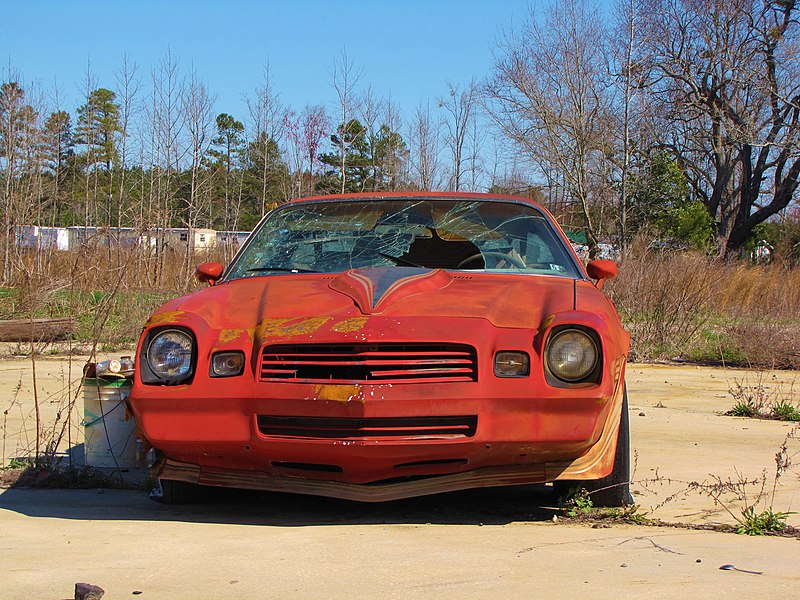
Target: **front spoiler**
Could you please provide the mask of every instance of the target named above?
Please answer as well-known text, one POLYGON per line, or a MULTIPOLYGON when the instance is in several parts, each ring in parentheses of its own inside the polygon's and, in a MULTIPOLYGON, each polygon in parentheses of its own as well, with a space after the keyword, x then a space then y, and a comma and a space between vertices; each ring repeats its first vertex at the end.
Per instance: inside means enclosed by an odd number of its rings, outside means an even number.
POLYGON ((360 484, 271 475, 263 472, 249 471, 218 470, 166 459, 154 466, 153 473, 155 477, 204 485, 322 496, 362 502, 381 502, 475 488, 542 483, 547 480, 543 465, 485 468, 456 474, 432 476, 408 481, 384 483, 360 484))

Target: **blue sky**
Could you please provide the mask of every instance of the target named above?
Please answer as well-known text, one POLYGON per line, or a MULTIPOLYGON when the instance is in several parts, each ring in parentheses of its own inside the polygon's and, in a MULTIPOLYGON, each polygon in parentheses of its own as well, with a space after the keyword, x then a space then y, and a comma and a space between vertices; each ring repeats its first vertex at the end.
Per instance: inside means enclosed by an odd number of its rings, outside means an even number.
POLYGON ((495 41, 502 32, 525 19, 530 4, 525 0, 375 0, 221 1, 68 1, 43 0, 7 2, 4 11, 5 22, 16 27, 3 27, 0 36, 0 79, 7 80, 9 65, 18 72, 26 86, 36 82, 48 91, 57 81, 64 108, 74 112, 80 101, 88 63, 99 87, 115 87, 114 73, 125 53, 137 64, 145 82, 168 48, 178 57, 184 73, 193 66, 217 98, 216 112, 229 112, 243 120, 247 114, 242 95, 253 93, 269 61, 273 84, 283 103, 298 110, 307 104, 331 104, 334 96, 329 73, 335 56, 344 48, 357 67, 363 67, 362 87, 370 83, 377 96, 391 96, 405 114, 410 114, 419 103, 445 94, 447 80, 456 83, 485 78, 491 71, 495 41))

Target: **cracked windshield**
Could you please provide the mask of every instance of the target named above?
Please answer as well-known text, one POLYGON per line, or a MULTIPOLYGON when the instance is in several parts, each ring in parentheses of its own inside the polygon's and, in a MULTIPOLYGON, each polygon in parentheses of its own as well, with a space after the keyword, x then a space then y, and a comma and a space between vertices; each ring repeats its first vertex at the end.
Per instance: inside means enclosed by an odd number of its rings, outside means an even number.
POLYGON ((293 272, 334 273, 350 269, 386 266, 542 274, 575 278, 579 276, 569 254, 549 223, 535 208, 521 204, 463 200, 411 200, 324 202, 284 207, 272 214, 232 265, 226 279, 293 272))

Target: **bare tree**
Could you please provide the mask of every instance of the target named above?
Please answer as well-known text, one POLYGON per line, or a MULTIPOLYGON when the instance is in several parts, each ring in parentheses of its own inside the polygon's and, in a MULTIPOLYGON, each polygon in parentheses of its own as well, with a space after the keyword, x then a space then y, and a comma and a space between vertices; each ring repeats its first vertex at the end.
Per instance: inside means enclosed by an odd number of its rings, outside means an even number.
POLYGON ((129 199, 127 194, 126 181, 130 157, 129 132, 137 112, 136 99, 140 84, 136 63, 124 54, 120 67, 116 73, 117 87, 117 95, 120 105, 120 113, 121 139, 119 147, 119 154, 120 172, 117 195, 118 211, 116 225, 119 230, 125 218, 125 213, 131 210, 129 199))
MULTIPOLYGON (((210 146, 214 125, 214 98, 207 90, 205 83, 200 80, 197 72, 193 69, 189 76, 188 82, 182 98, 182 111, 185 117, 190 149, 190 179, 189 194, 185 204, 184 223, 188 231, 188 238, 193 240, 194 230, 197 224, 197 219, 203 208, 203 196, 208 190, 209 184, 206 170, 203 167, 203 160, 210 146)), ((191 253, 187 251, 184 263, 184 277, 189 279, 191 267, 191 253)))
POLYGON ((313 189, 313 183, 315 176, 316 160, 323 140, 325 136, 325 131, 330 128, 330 123, 323 106, 319 105, 315 106, 306 106, 301 116, 302 147, 308 160, 309 186, 307 192, 311 193, 313 189))
POLYGON ((415 112, 410 125, 409 140, 411 149, 413 180, 416 187, 423 190, 436 190, 441 186, 440 169, 440 134, 441 122, 431 111, 430 105, 426 104, 419 106, 415 112))
POLYGON ((38 272, 44 255, 36 254, 33 265, 25 265, 15 241, 18 227, 38 222, 43 218, 43 202, 47 196, 43 176, 47 166, 46 135, 41 116, 45 105, 43 96, 37 88, 26 89, 17 77, 0 85, 0 177, 3 181, 0 204, 2 223, 3 249, 3 266, 2 281, 11 284, 19 274, 30 284, 32 273, 38 272))
POLYGON ((477 113, 474 110, 469 119, 466 162, 467 166, 466 172, 469 177, 469 189, 474 192, 479 190, 479 184, 483 168, 483 150, 486 140, 485 129, 477 113))
POLYGON ((465 153, 465 145, 468 138, 470 122, 478 100, 477 85, 473 78, 465 87, 448 83, 448 94, 444 97, 439 99, 439 107, 444 109, 446 116, 444 120, 447 130, 446 142, 451 154, 451 161, 450 189, 457 191, 461 189, 466 160, 465 153))
POLYGON ((13 277, 13 268, 12 253, 14 249, 15 229, 18 221, 14 218, 16 205, 16 192, 18 173, 21 168, 19 161, 20 149, 19 145, 22 114, 24 107, 24 91, 15 76, 14 80, 3 83, 0 89, 0 159, 3 169, 2 217, 3 221, 2 233, 3 237, 3 263, 2 282, 7 285, 13 277))
POLYGON ((182 136, 185 121, 183 111, 184 76, 180 72, 178 60, 168 49, 159 65, 151 71, 152 89, 152 99, 148 116, 151 136, 149 193, 150 205, 145 218, 149 226, 157 228, 155 260, 152 264, 151 275, 155 284, 160 284, 163 276, 163 265, 166 258, 166 230, 173 224, 176 186, 179 167, 189 147, 183 147, 182 136))
POLYGON ((492 116, 507 137, 545 173, 552 172, 557 177, 550 179, 562 183, 568 196, 577 203, 586 233, 591 257, 598 253, 598 232, 592 213, 593 192, 602 183, 609 144, 610 119, 609 112, 610 95, 604 52, 605 40, 599 14, 582 0, 567 0, 551 5, 541 22, 532 11, 520 35, 509 34, 501 44, 502 55, 495 65, 495 73, 486 86, 492 116))
MULTIPOLYGON (((99 182, 99 172, 86 164, 83 169, 84 176, 83 181, 84 205, 83 226, 86 228, 99 222, 98 214, 97 197, 99 182)), ((91 122, 95 120, 96 107, 93 101, 92 94, 97 87, 97 81, 91 69, 91 64, 88 60, 82 88, 84 102, 82 115, 85 121, 91 122)), ((87 157, 90 149, 96 144, 96 128, 89 127, 78 142, 87 147, 87 157)), ((84 228, 84 236, 86 236, 88 230, 84 228)))
POLYGON ((641 113, 637 112, 637 100, 643 101, 643 86, 641 48, 641 17, 637 0, 618 0, 615 9, 616 29, 612 34, 612 56, 611 60, 615 70, 614 75, 616 87, 621 94, 621 110, 617 110, 619 124, 613 129, 620 134, 619 147, 619 198, 617 215, 618 223, 618 237, 621 247, 625 249, 629 237, 628 226, 628 212, 630 200, 630 177, 634 151, 632 136, 641 113))
POLYGON ((723 255, 735 254, 746 242, 754 227, 784 209, 792 201, 800 174, 800 65, 797 60, 800 42, 795 2, 782 0, 643 0, 641 14, 648 16, 644 22, 651 91, 669 127, 664 144, 680 162, 694 192, 716 222, 718 252, 723 255))
POLYGON ((283 136, 284 118, 285 111, 281 106, 276 92, 271 81, 269 63, 264 67, 262 80, 255 92, 255 100, 247 100, 250 113, 251 127, 251 137, 256 143, 251 145, 254 155, 250 157, 257 165, 260 175, 260 193, 261 215, 265 214, 268 210, 269 205, 277 200, 269 196, 270 180, 273 169, 273 158, 269 150, 271 141, 278 143, 283 136))
POLYGON ((340 158, 341 193, 345 193, 346 183, 346 160, 351 134, 350 129, 353 125, 353 116, 357 110, 357 104, 355 94, 355 89, 363 74, 363 69, 356 69, 353 60, 349 59, 345 49, 342 49, 339 57, 334 60, 333 66, 330 72, 332 84, 338 99, 338 114, 341 120, 340 130, 336 137, 338 141, 337 148, 340 158))
POLYGON ((371 177, 369 179, 371 182, 371 191, 376 191, 379 178, 375 176, 379 169, 378 161, 379 157, 375 151, 378 134, 381 125, 380 121, 385 109, 385 104, 384 100, 376 97, 370 85, 361 96, 357 112, 360 121, 364 128, 367 141, 367 145, 370 150, 370 154, 369 158, 370 162, 371 177))
POLYGON ((316 174, 316 162, 322 142, 330 128, 330 123, 323 105, 305 106, 300 116, 291 111, 287 111, 284 118, 286 137, 285 153, 288 159, 291 178, 291 191, 286 198, 299 197, 312 193, 316 174))
POLYGON ((45 122, 43 134, 44 138, 45 166, 52 175, 50 188, 48 192, 52 209, 49 220, 44 222, 55 227, 60 221, 63 203, 63 184, 66 180, 68 159, 72 151, 71 119, 69 113, 61 109, 58 92, 56 89, 54 105, 56 109, 45 122))
MULTIPOLYGON (((409 152, 407 145, 399 133, 403 128, 403 124, 399 109, 390 96, 383 104, 383 123, 378 142, 380 159, 379 170, 382 175, 384 189, 397 189, 408 182, 409 152)), ((377 153, 373 149, 373 154, 377 153)))

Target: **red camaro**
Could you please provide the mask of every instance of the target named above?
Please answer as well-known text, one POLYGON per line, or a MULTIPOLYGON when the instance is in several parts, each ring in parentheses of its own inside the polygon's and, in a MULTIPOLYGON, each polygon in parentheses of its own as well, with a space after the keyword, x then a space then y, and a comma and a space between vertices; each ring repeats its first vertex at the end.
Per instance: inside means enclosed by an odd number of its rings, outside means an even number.
POLYGON ((155 498, 168 502, 189 501, 200 486, 220 486, 312 494, 366 501, 381 501, 468 488, 549 482, 582 484, 593 493, 594 504, 619 505, 629 502, 629 438, 624 376, 629 339, 612 304, 598 288, 617 271, 610 261, 590 261, 585 271, 559 227, 545 209, 524 198, 481 194, 396 192, 308 198, 284 204, 264 217, 227 269, 216 263, 200 264, 196 275, 210 286, 166 303, 146 323, 137 352, 138 360, 130 402, 142 435, 157 451, 155 498))

